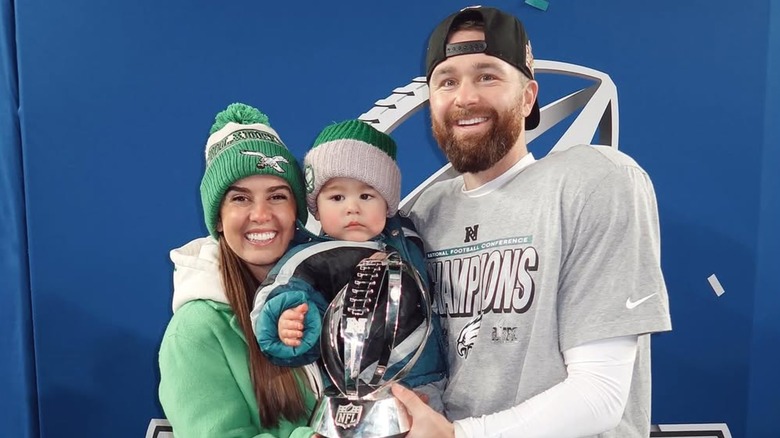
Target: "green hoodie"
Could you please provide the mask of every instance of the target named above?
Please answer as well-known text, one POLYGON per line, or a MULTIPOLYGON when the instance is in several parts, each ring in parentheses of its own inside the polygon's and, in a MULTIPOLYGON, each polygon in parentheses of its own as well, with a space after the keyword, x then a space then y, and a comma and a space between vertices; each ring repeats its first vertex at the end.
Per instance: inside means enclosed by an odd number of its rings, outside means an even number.
MULTIPOLYGON (((165 332, 159 354, 160 375, 159 398, 176 438, 207 437, 230 438, 309 438, 314 431, 306 425, 308 417, 290 423, 282 418, 276 428, 265 427, 260 423, 257 405, 248 365, 248 352, 244 337, 234 313, 224 296, 215 296, 206 277, 213 279, 217 264, 216 242, 209 238, 198 239, 170 253, 176 267, 174 278, 174 314, 165 332)), ((308 385, 303 385, 306 405, 310 412, 314 407, 317 400, 308 385)), ((309 367, 307 371, 314 387, 321 386, 316 367, 309 367)))

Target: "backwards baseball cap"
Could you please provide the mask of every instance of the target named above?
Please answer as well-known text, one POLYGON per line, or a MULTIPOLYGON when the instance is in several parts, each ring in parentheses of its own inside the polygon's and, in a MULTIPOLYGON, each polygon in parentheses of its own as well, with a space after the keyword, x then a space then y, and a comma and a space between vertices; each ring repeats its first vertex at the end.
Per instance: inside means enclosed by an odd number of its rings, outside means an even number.
MULTIPOLYGON (((477 53, 481 53, 498 58, 517 68, 529 79, 534 79, 533 58, 531 45, 522 23, 515 17, 497 9, 488 7, 472 6, 463 9, 449 16, 436 27, 429 40, 426 58, 426 78, 429 83, 434 69, 437 65, 454 56, 477 53), (458 43, 448 44, 447 40, 453 31, 459 24, 471 20, 482 22, 484 26, 484 41, 466 41, 458 43)), ((525 127, 529 130, 536 128, 539 124, 540 116, 538 98, 529 116, 525 120, 525 127)))

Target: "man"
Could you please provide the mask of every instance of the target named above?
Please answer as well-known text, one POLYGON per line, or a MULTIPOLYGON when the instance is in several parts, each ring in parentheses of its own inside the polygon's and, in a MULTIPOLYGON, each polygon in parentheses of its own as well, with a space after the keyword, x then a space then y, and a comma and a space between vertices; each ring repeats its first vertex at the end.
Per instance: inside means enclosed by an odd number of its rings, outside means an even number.
POLYGON ((459 11, 443 21, 430 37, 426 61, 433 131, 437 141, 461 177, 436 184, 420 196, 410 214, 425 241, 438 312, 446 324, 450 378, 444 397, 447 419, 426 407, 412 392, 396 385, 392 391, 407 407, 413 420, 409 438, 446 436, 469 437, 648 437, 650 425, 650 333, 671 330, 666 289, 660 267, 660 239, 654 190, 646 173, 629 157, 612 148, 579 144, 536 161, 526 146, 525 131, 539 125, 538 84, 534 79, 532 49, 522 24, 514 17, 493 8, 473 7, 459 11))

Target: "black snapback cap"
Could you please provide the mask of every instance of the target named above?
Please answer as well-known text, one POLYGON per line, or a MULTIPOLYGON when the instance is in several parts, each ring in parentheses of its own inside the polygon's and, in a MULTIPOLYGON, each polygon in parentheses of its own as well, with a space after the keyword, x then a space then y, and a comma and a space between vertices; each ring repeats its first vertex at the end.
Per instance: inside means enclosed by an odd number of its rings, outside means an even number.
MULTIPOLYGON (((494 8, 477 6, 465 8, 449 16, 436 27, 429 39, 426 57, 426 79, 428 83, 436 66, 450 57, 467 54, 482 53, 499 58, 520 70, 528 79, 534 79, 531 45, 523 25, 516 17, 494 8), (465 21, 475 20, 483 23, 485 37, 484 41, 466 41, 448 45, 447 40, 454 28, 465 21)), ((537 98, 530 115, 525 119, 525 127, 529 130, 536 128, 539 124, 540 116, 537 98)))

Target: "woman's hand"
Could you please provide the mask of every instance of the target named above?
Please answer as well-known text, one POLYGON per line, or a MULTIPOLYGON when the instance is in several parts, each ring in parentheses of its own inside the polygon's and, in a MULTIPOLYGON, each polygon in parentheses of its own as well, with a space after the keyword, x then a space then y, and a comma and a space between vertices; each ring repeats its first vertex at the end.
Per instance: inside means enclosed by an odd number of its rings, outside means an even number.
POLYGON ((290 347, 295 347, 300 346, 303 335, 304 324, 304 319, 308 309, 308 303, 303 303, 296 307, 285 310, 281 315, 278 322, 278 331, 280 340, 286 345, 290 347))

